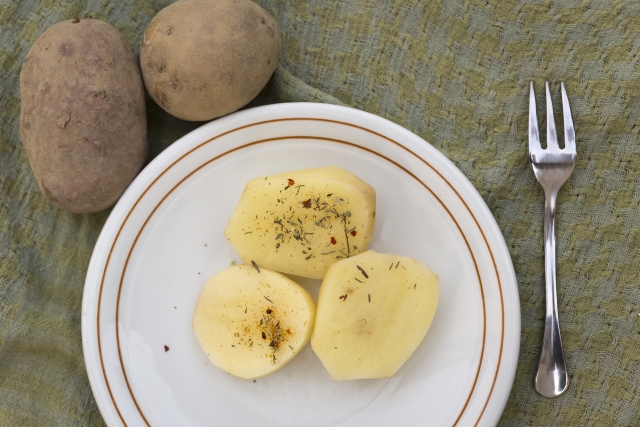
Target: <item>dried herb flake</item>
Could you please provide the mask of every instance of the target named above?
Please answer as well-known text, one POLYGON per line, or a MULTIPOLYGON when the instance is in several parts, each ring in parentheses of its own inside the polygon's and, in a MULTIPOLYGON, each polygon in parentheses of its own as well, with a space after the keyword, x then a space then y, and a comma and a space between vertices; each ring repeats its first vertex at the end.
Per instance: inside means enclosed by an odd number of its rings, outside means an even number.
POLYGON ((356 267, 361 271, 364 276, 364 277, 368 279, 369 278, 367 274, 363 268, 359 266, 356 267))
POLYGON ((255 262, 256 261, 251 260, 251 262, 253 266, 257 271, 259 274, 260 272, 260 270, 258 266, 255 262))

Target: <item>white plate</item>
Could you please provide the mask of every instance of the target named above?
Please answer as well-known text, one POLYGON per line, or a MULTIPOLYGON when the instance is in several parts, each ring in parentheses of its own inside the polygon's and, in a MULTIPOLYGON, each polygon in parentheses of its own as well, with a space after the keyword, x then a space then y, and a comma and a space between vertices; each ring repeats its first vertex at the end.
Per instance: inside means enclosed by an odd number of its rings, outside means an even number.
MULTIPOLYGON (((93 392, 108 426, 387 426, 391 425, 466 426, 495 426, 508 398, 516 369, 520 335, 520 312, 515 273, 500 230, 480 196, 457 168, 429 144, 403 128, 371 114, 337 106, 296 103, 254 108, 211 122, 180 139, 149 164, 128 189, 113 210, 97 242, 87 274, 83 304, 82 328, 85 360, 93 392), (330 165, 342 166, 371 184, 377 191, 377 222, 370 249, 410 256, 430 265, 441 278, 441 295, 438 310, 426 338, 402 368, 389 379, 333 382, 309 345, 282 370, 254 382, 233 377, 210 364, 191 330, 192 311, 205 279, 240 259, 222 234, 247 181, 255 177, 291 170, 330 165)), ((316 297, 320 281, 305 280, 302 284, 316 297)))

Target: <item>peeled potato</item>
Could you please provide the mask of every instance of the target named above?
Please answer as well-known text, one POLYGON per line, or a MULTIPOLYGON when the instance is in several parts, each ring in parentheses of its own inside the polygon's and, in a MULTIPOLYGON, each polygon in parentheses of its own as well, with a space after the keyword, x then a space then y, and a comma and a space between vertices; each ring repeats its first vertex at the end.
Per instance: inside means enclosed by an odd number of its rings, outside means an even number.
POLYGON ((431 324, 438 304, 439 286, 438 276, 427 266, 409 257, 368 251, 362 254, 337 262, 329 268, 320 288, 314 331, 311 340, 312 348, 334 380, 384 378, 394 374, 410 356, 422 341, 431 324))
POLYGON ((346 170, 336 167, 325 167, 283 173, 254 179, 247 184, 239 202, 225 230, 225 235, 244 261, 249 264, 253 261, 266 268, 307 278, 321 279, 332 264, 339 260, 364 251, 369 243, 375 224, 375 190, 368 184, 346 170))
POLYGON ((250 265, 237 265, 221 271, 208 280, 199 297, 195 309, 192 324, 197 340, 211 361, 219 368, 233 375, 247 379, 260 377, 275 372, 292 359, 308 342, 313 328, 316 306, 308 292, 294 282, 278 273, 250 265))

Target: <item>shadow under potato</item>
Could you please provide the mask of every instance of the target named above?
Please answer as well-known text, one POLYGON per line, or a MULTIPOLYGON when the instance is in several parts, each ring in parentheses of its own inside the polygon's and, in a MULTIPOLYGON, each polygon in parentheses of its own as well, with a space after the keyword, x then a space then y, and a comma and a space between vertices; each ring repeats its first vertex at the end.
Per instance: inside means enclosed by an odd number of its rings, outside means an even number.
POLYGON ((147 121, 148 157, 145 166, 164 150, 180 138, 199 127, 208 122, 192 122, 179 119, 171 115, 162 109, 150 96, 145 87, 145 98, 147 121))
MULTIPOLYGON (((209 122, 206 121, 187 121, 174 117, 162 109, 151 97, 145 87, 145 98, 147 122, 148 156, 144 167, 163 151, 176 141, 190 132, 209 122)), ((271 92, 272 76, 267 84, 260 94, 249 103, 241 108, 239 111, 246 109, 270 104, 276 102, 271 92)))

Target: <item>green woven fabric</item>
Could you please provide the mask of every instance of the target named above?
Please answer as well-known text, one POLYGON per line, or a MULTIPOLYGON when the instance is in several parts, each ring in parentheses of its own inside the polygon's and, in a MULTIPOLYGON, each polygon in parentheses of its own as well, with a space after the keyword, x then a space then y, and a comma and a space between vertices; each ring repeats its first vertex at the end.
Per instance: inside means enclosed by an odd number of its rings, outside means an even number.
MULTIPOLYGON (((640 3, 619 1, 475 0, 260 0, 260 4, 276 18, 282 32, 283 46, 280 62, 272 80, 255 103, 310 101, 348 105, 385 117, 415 132, 451 159, 477 188, 496 218, 507 243, 518 278, 522 311, 522 344, 516 380, 500 426, 638 426, 640 417, 640 207, 640 141, 640 3), (543 194, 527 165, 528 82, 532 79, 538 88, 539 114, 543 120, 543 82, 550 79, 556 105, 560 105, 558 81, 566 82, 577 132, 578 160, 574 174, 560 193, 557 223, 560 318, 571 380, 570 388, 562 397, 549 401, 534 393, 533 378, 542 339, 544 304, 543 225, 543 194)), ((89 0, 71 1, 35 0, 0 0, 0 426, 104 426, 91 392, 84 366, 80 330, 80 312, 84 278, 91 252, 109 211, 79 216, 55 209, 42 198, 19 138, 19 73, 22 61, 39 34, 60 20, 89 15, 117 26, 137 50, 143 32, 153 15, 169 4, 168 0, 89 0)), ((172 118, 148 100, 150 154, 152 158, 179 137, 200 125, 172 118)))

